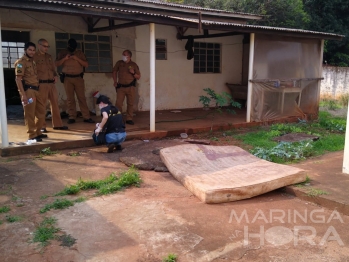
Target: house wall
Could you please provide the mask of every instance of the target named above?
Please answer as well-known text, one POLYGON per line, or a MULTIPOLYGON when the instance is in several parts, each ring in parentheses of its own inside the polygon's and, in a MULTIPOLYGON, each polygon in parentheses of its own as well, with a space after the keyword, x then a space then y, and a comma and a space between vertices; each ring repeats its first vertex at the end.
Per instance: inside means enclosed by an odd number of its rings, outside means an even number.
MULTIPOLYGON (((177 32, 175 27, 171 27, 160 25, 155 25, 155 38, 167 39, 167 60, 156 60, 156 110, 165 109, 198 108, 203 106, 199 101, 199 95, 205 95, 204 88, 210 88, 219 93, 229 91, 225 84, 227 82, 240 84, 242 76, 242 42, 243 36, 234 36, 217 38, 195 39, 196 42, 209 42, 222 44, 221 65, 221 73, 217 74, 210 73, 200 74, 194 74, 193 69, 194 59, 187 61, 187 52, 185 48, 187 40, 177 40, 176 37, 177 32)), ((137 57, 136 61, 140 67, 142 77, 139 83, 139 97, 138 108, 141 110, 150 110, 149 99, 149 25, 136 27, 136 41, 137 57)), ((197 29, 188 29, 185 35, 197 35, 199 34, 197 29)), ((210 31, 210 34, 219 33, 210 31)))
MULTIPOLYGON (((211 38, 197 40, 207 42, 222 43, 222 49, 221 74, 193 74, 193 60, 186 60, 185 40, 181 41, 176 39, 177 32, 175 27, 171 26, 156 25, 156 38, 162 38, 167 39, 168 60, 156 60, 156 110, 192 108, 203 107, 199 102, 199 96, 205 94, 203 88, 212 88, 219 93, 224 91, 229 92, 224 83, 241 83, 242 65, 242 36, 234 36, 222 38, 211 38)), ((46 38, 50 45, 49 53, 55 58, 55 32, 64 32, 84 34, 88 34, 86 22, 80 17, 4 9, 0 9, 0 14, 2 30, 30 31, 30 40, 36 44, 39 38, 46 38)), ((142 75, 140 81, 138 81, 135 105, 135 110, 146 111, 150 109, 149 100, 149 25, 140 26, 111 31, 95 33, 101 35, 112 36, 112 43, 113 65, 121 58, 122 50, 127 49, 132 50, 133 54, 132 60, 139 65, 142 75)), ((97 91, 110 97, 113 103, 117 97, 113 85, 112 73, 86 73, 84 77, 86 88, 85 92, 89 109, 93 111, 97 109, 93 102, 92 94, 97 91)), ((66 97, 63 85, 57 82, 57 87, 59 95, 59 104, 62 111, 66 110, 66 97)), ((198 35, 198 30, 189 29, 186 34, 198 35)), ((97 26, 107 26, 100 21, 97 26)))
POLYGON ((324 66, 323 69, 323 74, 324 80, 321 81, 321 86, 320 93, 321 91, 321 96, 328 96, 333 98, 337 98, 341 96, 342 95, 349 94, 349 67, 340 67, 328 66, 324 66))

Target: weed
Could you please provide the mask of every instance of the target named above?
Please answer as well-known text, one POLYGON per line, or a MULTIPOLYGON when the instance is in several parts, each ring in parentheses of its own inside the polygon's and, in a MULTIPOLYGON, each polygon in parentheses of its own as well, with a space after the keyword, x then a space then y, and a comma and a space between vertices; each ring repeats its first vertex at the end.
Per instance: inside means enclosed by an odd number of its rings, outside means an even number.
POLYGON ((7 215, 6 218, 7 221, 11 223, 20 221, 21 219, 21 217, 17 216, 15 216, 7 215))
POLYGON ((79 152, 71 152, 66 155, 70 156, 74 156, 72 157, 81 156, 81 153, 79 152))
POLYGON ((213 141, 218 141, 220 140, 216 137, 211 137, 210 140, 213 141))
POLYGON ((53 155, 58 153, 58 151, 51 151, 50 147, 49 147, 42 149, 40 152, 40 156, 46 156, 53 155))
POLYGON ((348 93, 341 95, 339 98, 339 100, 341 104, 343 107, 347 107, 348 106, 349 98, 349 93, 348 93))
POLYGON ((76 242, 76 239, 74 238, 70 235, 63 235, 56 238, 61 242, 60 246, 64 246, 69 247, 73 246, 76 242))
POLYGON ((43 195, 39 198, 42 200, 46 199, 50 196, 46 195, 43 195))
POLYGON ((74 200, 75 203, 79 203, 83 202, 87 200, 85 197, 80 197, 74 200))
POLYGON ((307 192, 307 196, 311 197, 315 197, 321 195, 328 195, 329 193, 323 190, 314 188, 312 188, 307 192))
POLYGON ((170 253, 169 255, 165 257, 162 261, 165 262, 176 262, 177 260, 177 255, 170 253))
MULTIPOLYGON (((215 113, 222 113, 223 107, 223 106, 228 105, 232 107, 241 108, 241 104, 238 102, 234 101, 230 94, 229 95, 226 91, 221 94, 216 93, 215 91, 209 88, 204 88, 206 89, 202 89, 207 93, 207 96, 199 96, 199 102, 201 102, 202 103, 204 108, 209 108, 210 105, 213 100, 215 110, 214 111, 212 115, 212 116, 211 131, 213 126, 213 121, 215 113)), ((234 110, 228 108, 228 109, 225 110, 230 113, 235 114, 234 110)))
POLYGON ((267 149, 259 147, 254 148, 251 152, 254 155, 262 159, 278 163, 282 163, 296 160, 300 160, 312 155, 312 141, 303 141, 301 142, 290 143, 288 142, 282 142, 273 148, 267 149))
POLYGON ((75 185, 69 185, 71 186, 66 186, 62 191, 54 195, 57 196, 72 195, 77 194, 80 190, 79 186, 75 185))
POLYGON ((72 201, 67 199, 56 199, 53 203, 45 205, 45 207, 41 209, 40 208, 40 213, 44 213, 52 209, 64 209, 74 205, 76 203, 80 203, 86 201, 86 198, 84 197, 80 197, 72 201))
POLYGON ((47 246, 45 245, 49 244, 49 240, 51 240, 55 238, 55 234, 61 229, 55 227, 56 222, 57 220, 53 217, 49 218, 45 217, 43 221, 41 222, 39 226, 34 233, 33 243, 34 242, 40 242, 43 246, 47 246))
POLYGON ((3 222, 2 219, 1 221, 0 219, 0 226, 3 222))
POLYGON ((294 185, 297 187, 303 187, 310 184, 310 178, 307 174, 305 181, 294 185))
POLYGON ((20 197, 16 196, 12 196, 12 201, 16 201, 20 200, 20 197))
POLYGON ((0 207, 0 213, 6 213, 10 211, 11 210, 10 207, 6 206, 2 206, 4 207, 0 207))
POLYGON ((90 181, 85 181, 80 178, 75 185, 66 186, 65 189, 60 192, 55 195, 57 196, 70 195, 79 193, 81 189, 82 190, 97 189, 96 195, 101 195, 110 194, 120 190, 126 187, 133 186, 139 187, 141 182, 142 182, 137 169, 131 166, 127 171, 121 172, 119 179, 114 172, 108 176, 108 177, 102 180, 90 181))
POLYGON ((74 205, 74 202, 67 199, 56 199, 53 203, 45 205, 45 207, 41 209, 40 208, 40 213, 44 213, 52 209, 64 209, 74 205))
POLYGON ((19 207, 23 207, 25 205, 23 203, 19 203, 15 206, 19 207))

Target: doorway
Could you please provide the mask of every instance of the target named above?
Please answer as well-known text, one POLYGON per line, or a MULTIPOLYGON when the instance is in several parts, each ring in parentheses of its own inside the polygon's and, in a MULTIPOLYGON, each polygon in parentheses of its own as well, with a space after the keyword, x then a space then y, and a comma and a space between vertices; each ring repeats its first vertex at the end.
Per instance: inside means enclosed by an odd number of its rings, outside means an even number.
POLYGON ((17 88, 15 81, 15 75, 14 62, 18 59, 23 56, 24 52, 24 46, 26 42, 30 41, 30 33, 28 32, 15 31, 1 30, 2 38, 2 50, 3 66, 4 78, 5 90, 6 106, 11 105, 21 105, 21 100, 17 88))

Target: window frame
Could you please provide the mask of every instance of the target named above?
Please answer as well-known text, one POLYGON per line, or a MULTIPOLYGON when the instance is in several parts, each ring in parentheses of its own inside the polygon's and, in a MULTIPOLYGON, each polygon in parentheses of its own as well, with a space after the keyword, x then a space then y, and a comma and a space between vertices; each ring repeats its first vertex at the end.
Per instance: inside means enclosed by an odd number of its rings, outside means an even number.
POLYGON ((156 60, 167 60, 167 39, 159 38, 158 37, 155 41, 155 45, 156 49, 155 54, 156 60), (164 45, 159 45, 158 43, 159 41, 163 41, 164 43, 164 45), (162 58, 158 56, 163 55, 165 56, 162 58))
POLYGON ((194 42, 194 51, 193 74, 221 74, 222 58, 222 43, 204 42, 194 42))
MULTIPOLYGON (((83 70, 87 73, 111 73, 113 68, 113 56, 112 37, 107 35, 87 34, 60 33, 59 33, 57 32, 55 33, 56 53, 58 57, 59 52, 66 49, 67 42, 70 38, 74 38, 78 43, 77 49, 81 49, 84 54, 89 64, 89 66, 83 70), (101 54, 109 52, 109 56, 103 55, 101 54), (63 43, 65 46, 63 49, 63 43), (105 63, 101 62, 104 60, 105 63), (92 46, 95 45, 95 48, 92 46), (90 54, 94 53, 94 55, 90 54)), ((61 66, 58 71, 61 71, 61 66)))

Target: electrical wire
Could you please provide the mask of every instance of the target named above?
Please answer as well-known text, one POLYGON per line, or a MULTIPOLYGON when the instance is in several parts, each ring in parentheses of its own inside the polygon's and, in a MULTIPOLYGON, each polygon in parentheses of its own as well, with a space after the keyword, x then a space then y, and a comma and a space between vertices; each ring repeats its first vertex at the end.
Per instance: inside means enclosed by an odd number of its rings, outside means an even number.
POLYGON ((42 23, 47 24, 59 29, 60 30, 66 33, 69 33, 63 29, 60 28, 50 23, 42 21, 31 16, 22 11, 20 11, 20 12, 29 17, 33 19, 42 23))

